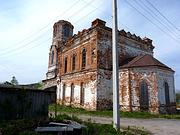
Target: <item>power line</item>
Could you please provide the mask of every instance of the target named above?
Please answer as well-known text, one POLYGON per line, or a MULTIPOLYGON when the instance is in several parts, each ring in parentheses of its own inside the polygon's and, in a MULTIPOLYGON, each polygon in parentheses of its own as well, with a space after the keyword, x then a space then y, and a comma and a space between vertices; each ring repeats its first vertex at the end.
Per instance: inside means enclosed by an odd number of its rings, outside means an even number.
POLYGON ((37 41, 42 37, 44 37, 42 36, 51 30, 47 30, 46 33, 44 33, 41 35, 30 41, 22 46, 20 46, 14 49, 8 50, 7 51, 0 54, 1 56, 4 55, 14 52, 17 50, 19 50, 25 48, 30 45, 32 44, 30 43, 33 43, 37 41))
MULTIPOLYGON (((73 12, 73 14, 69 17, 68 18, 67 20, 73 16, 74 16, 82 12, 85 8, 89 6, 89 4, 90 4, 94 1, 96 0, 91 0, 91 1, 86 3, 86 4, 83 8, 78 10, 79 11, 73 12)), ((82 1, 83 1, 84 0, 82 0, 82 1)))
POLYGON ((180 29, 175 26, 177 25, 175 25, 164 15, 150 2, 151 1, 145 0, 150 6, 151 4, 151 7, 153 7, 165 20, 170 24, 179 32, 180 32, 180 29))
MULTIPOLYGON (((52 40, 51 39, 50 37, 49 39, 44 41, 38 44, 37 44, 34 46, 30 48, 27 49, 30 50, 36 47, 43 45, 44 42, 46 43, 48 40, 52 40)), ((27 51, 23 50, 20 52, 15 52, 14 54, 10 54, 9 56, 16 55, 20 55, 25 52, 27 51)), ((94 9, 96 10, 93 10, 86 15, 86 17, 90 15, 92 13, 98 9, 94 9)), ((86 18, 84 17, 83 17, 79 19, 74 23, 76 23, 80 21, 82 21, 82 19, 86 18)), ((25 49, 26 49, 26 48, 25 47, 25 49)))
MULTIPOLYGON (((42 36, 41 34, 39 37, 37 38, 36 38, 33 40, 24 45, 18 47, 14 49, 12 49, 2 53, 1 55, 3 55, 7 53, 9 53, 13 51, 13 52, 20 49, 24 48, 29 45, 31 45, 31 43, 36 41, 40 39, 39 38, 40 37, 42 36)), ((70 16, 69 18, 76 15, 80 13, 80 11, 84 10, 87 6, 89 6, 90 3, 96 0, 91 0, 91 1, 87 3, 84 7, 75 12, 71 15, 70 16)), ((48 26, 50 23, 49 24, 42 28, 41 30, 48 26)), ((77 0, 79 1, 81 0, 77 0)), ((77 3, 76 2, 76 4, 77 4, 77 3)), ((73 6, 74 6, 74 5, 73 4, 73 6)), ((71 7, 72 7, 72 6, 71 5, 71 7)), ((66 14, 66 11, 65 12, 66 14)), ((64 14, 63 13, 63 15, 64 15, 64 14)), ((44 33, 43 32, 43 34, 44 34, 44 33)))
MULTIPOLYGON (((69 10, 70 12, 70 8, 71 9, 81 1, 79 0, 76 1, 68 8, 61 14, 55 17, 55 19, 52 20, 51 22, 41 28, 37 31, 32 33, 33 34, 29 33, 31 34, 22 40, 16 43, 16 44, 20 44, 27 40, 28 39, 34 36, 35 34, 36 36, 38 32, 39 33, 49 26, 51 23, 55 21, 56 17, 57 18, 61 16, 64 16, 69 10)), ((9 51, 9 48, 7 48, 0 51, 4 51, 3 52, 7 50, 9 51)), ((15 49, 12 48, 12 50, 16 49, 17 47, 13 48, 15 49)), ((19 47, 18 48, 19 48, 23 46, 23 45, 19 47)))
MULTIPOLYGON (((12 55, 10 53, 14 54, 14 52, 15 52, 16 55, 17 53, 15 51, 18 51, 19 53, 19 50, 24 48, 25 50, 26 48, 26 47, 31 45, 33 43, 39 40, 41 36, 42 37, 43 36, 41 35, 39 36, 33 40, 32 40, 21 47, 21 46, 16 48, 12 50, 9 50, 5 52, 3 52, 1 56, 3 55, 7 56, 11 55, 10 56, 12 55)), ((91 3, 95 0, 91 0, 90 2, 87 2, 83 0, 86 4, 86 6, 76 12, 73 13, 69 18, 72 16, 76 15, 80 13, 79 11, 81 11, 91 4, 93 4, 91 3)), ((100 8, 99 7, 95 7, 95 10, 92 11, 87 14, 86 16, 92 13, 96 10, 100 8)), ((78 20, 78 21, 83 18, 83 17, 78 20)), ((43 34, 45 34, 44 32, 43 34)))
MULTIPOLYGON (((25 52, 37 47, 42 46, 40 45, 45 45, 42 43, 46 43, 52 39, 50 38, 47 39, 31 47, 26 49, 27 50, 20 50, 19 52, 15 52, 10 54, 5 55, 4 57, 16 55, 21 55, 22 53, 26 53, 25 52)), ((2 56, 2 58, 3 58, 3 57, 2 56)))
MULTIPOLYGON (((93 10, 84 16, 77 20, 74 24, 78 23, 78 22, 86 17, 98 9, 94 9, 96 10, 93 10)), ((27 50, 32 49, 41 45, 43 45, 41 44, 48 41, 52 38, 50 38, 46 40, 41 43, 34 46, 30 48, 27 48, 29 49, 27 50)), ((20 51, 23 53, 25 51, 20 51)), ((73 15, 76 14, 75 12, 73 15)), ((95 0, 90 0, 93 1, 95 0)), ((16 54, 18 54, 17 52, 16 54)), ((99 5, 99 7, 100 7, 100 6, 99 5)), ((79 13, 79 12, 78 11, 78 13, 79 13)))
MULTIPOLYGON (((99 6, 100 8, 103 3, 97 7, 93 10, 91 11, 87 14, 82 17, 76 21, 75 20, 75 24, 81 20, 82 19, 83 19, 88 16, 94 12, 99 9, 99 6)), ((83 1, 85 0, 81 0, 83 1)), ((88 5, 89 5, 89 4, 88 3, 88 5)))
MULTIPOLYGON (((26 49, 25 47, 27 47, 28 45, 31 45, 31 43, 35 42, 36 41, 39 40, 40 37, 42 37, 42 35, 38 37, 37 38, 27 43, 27 44, 26 43, 24 47, 19 47, 19 48, 17 48, 17 51, 19 51, 19 49, 25 48, 26 49)), ((6 53, 4 53, 5 56, 12 56, 12 55, 17 54, 19 53, 22 52, 22 51, 21 51, 17 53, 16 52, 14 53, 14 52, 12 52, 13 54, 10 54, 9 53, 7 54, 7 52, 6 53), (7 55, 6 55, 7 54, 7 55)), ((76 15, 81 12, 79 12, 79 9, 77 13, 76 12, 70 16, 74 16, 76 14, 76 15)), ((76 24, 78 21, 80 21, 86 17, 83 17, 76 21, 75 23, 76 24)), ((86 16, 90 15, 91 13, 93 13, 95 10, 93 10, 90 12, 86 16)), ((89 5, 89 2, 86 5, 85 7, 82 8, 85 9, 86 6, 88 6, 89 5)), ((90 2, 94 1, 94 0, 91 0, 90 2)), ((33 49, 35 46, 33 46, 33 49)), ((11 52, 11 51, 8 51, 8 52, 11 52)), ((38 46, 39 44, 37 45, 36 46, 38 46)), ((82 9, 80 9, 82 11, 82 9)), ((43 34, 45 34, 44 32, 43 34)), ((24 52, 24 50, 23 51, 24 52)), ((48 31, 47 31, 48 32, 48 31)), ((29 49, 29 48, 28 49, 29 49)), ((31 49, 31 48, 30 48, 31 49)), ((1 56, 2 56, 2 55, 1 56)))
MULTIPOLYGON (((97 6, 92 5, 92 4, 91 2, 89 6, 93 7, 93 8, 97 9, 102 12, 106 14, 109 14, 108 18, 109 17, 111 19, 112 19, 112 15, 108 12, 105 11, 100 8, 95 7, 97 6)), ((121 22, 118 22, 119 24, 124 26, 126 28, 133 32, 135 31, 133 30, 126 25, 121 22)), ((83 1, 87 3, 85 0, 81 0, 83 1)))
POLYGON ((145 11, 154 19, 160 24, 166 28, 169 33, 170 31, 169 35, 170 33, 174 38, 178 38, 176 37, 177 35, 178 34, 173 31, 172 32, 172 28, 171 30, 167 25, 166 27, 166 23, 165 25, 162 20, 159 18, 158 18, 156 13, 152 10, 145 4, 144 3, 142 0, 138 1, 139 0, 135 0, 138 5, 145 11))
POLYGON ((180 42, 171 35, 165 31, 155 23, 147 17, 147 16, 142 13, 134 6, 129 2, 126 0, 125 1, 128 5, 134 9, 145 18, 155 26, 162 32, 167 35, 168 35, 169 38, 169 35, 172 39, 178 43, 180 42))

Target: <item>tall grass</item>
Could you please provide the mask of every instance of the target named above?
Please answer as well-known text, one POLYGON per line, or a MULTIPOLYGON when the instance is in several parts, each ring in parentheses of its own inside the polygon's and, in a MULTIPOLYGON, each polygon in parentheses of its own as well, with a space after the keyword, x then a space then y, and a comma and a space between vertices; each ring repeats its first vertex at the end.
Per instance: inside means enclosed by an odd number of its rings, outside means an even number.
MULTIPOLYGON (((59 113, 74 114, 79 115, 81 114, 86 115, 97 116, 108 117, 112 117, 113 115, 113 111, 111 110, 95 111, 88 111, 84 109, 80 108, 76 108, 68 106, 57 105, 57 112, 59 113)), ((176 114, 178 115, 159 114, 152 114, 148 112, 125 112, 121 111, 120 114, 121 117, 130 118, 141 118, 145 119, 154 118, 158 118, 175 119, 180 119, 180 115, 176 114)), ((50 112, 54 112, 55 110, 55 105, 53 104, 49 106, 49 110, 50 112)))

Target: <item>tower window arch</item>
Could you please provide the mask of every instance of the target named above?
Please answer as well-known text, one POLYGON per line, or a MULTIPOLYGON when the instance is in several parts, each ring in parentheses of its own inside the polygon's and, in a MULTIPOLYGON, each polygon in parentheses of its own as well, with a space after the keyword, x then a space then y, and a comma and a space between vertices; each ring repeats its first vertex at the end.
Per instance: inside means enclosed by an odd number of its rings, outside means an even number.
POLYGON ((65 37, 69 37, 70 35, 70 27, 67 25, 65 25, 63 30, 65 30, 63 32, 65 37))

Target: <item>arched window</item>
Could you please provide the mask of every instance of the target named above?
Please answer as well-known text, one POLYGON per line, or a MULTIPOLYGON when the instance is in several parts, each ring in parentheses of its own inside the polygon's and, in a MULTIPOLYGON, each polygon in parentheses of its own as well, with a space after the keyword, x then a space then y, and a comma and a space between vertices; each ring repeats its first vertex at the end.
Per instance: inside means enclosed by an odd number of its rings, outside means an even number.
POLYGON ((83 70, 86 66, 86 49, 83 49, 82 52, 82 68, 83 70))
POLYGON ((77 55, 73 54, 72 61, 72 69, 74 72, 76 65, 76 56, 77 55))
POLYGON ((65 37, 69 37, 70 35, 70 27, 67 25, 65 25, 63 31, 65 37))
POLYGON ((164 83, 165 95, 165 99, 166 105, 169 105, 170 103, 169 90, 169 86, 167 82, 164 83))
POLYGON ((148 90, 148 86, 146 82, 146 81, 143 80, 140 84, 140 110, 143 111, 147 111, 149 108, 149 101, 148 90))
POLYGON ((52 51, 51 58, 51 64, 55 63, 54 62, 54 51, 52 51))
POLYGON ((71 87, 71 93, 70 102, 71 104, 74 100, 74 84, 72 82, 71 87))
POLYGON ((81 83, 80 96, 80 105, 84 105, 84 91, 85 87, 84 89, 84 83, 81 83))
POLYGON ((62 99, 64 103, 65 99, 65 97, 66 93, 65 95, 66 88, 66 84, 63 84, 63 95, 62 99))
POLYGON ((66 56, 64 63, 64 73, 67 73, 67 58, 66 56))

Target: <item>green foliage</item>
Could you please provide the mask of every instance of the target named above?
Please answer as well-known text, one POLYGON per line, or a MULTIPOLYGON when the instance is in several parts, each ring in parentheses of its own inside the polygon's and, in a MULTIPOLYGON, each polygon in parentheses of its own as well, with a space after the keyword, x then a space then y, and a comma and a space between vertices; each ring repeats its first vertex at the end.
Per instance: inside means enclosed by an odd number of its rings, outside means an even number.
MULTIPOLYGON (((99 116, 107 116, 111 117, 112 115, 113 114, 111 110, 99 111, 88 111, 84 109, 80 108, 71 107, 69 106, 57 105, 57 112, 63 113, 74 114, 85 114, 99 116)), ((49 110, 53 112, 54 110, 55 112, 55 104, 53 104, 49 106, 49 110)))
POLYGON ((115 130, 112 125, 108 124, 101 124, 86 122, 84 122, 75 116, 73 114, 70 118, 70 116, 66 114, 61 114, 54 118, 51 118, 51 120, 58 122, 66 122, 66 120, 72 120, 77 122, 86 126, 88 128, 83 128, 82 133, 82 135, 138 135, 136 134, 141 135, 147 135, 150 133, 148 132, 143 129, 139 129, 135 127, 133 127, 123 128, 118 131, 115 130))
POLYGON ((159 118, 174 119, 180 119, 180 114, 173 115, 163 114, 158 116, 160 117, 159 118))
POLYGON ((33 88, 39 89, 43 89, 43 83, 41 82, 39 82, 31 85, 33 85, 33 88))
POLYGON ((118 131, 115 130, 112 125, 108 124, 100 124, 90 123, 86 123, 87 129, 86 133, 89 133, 86 135, 150 135, 150 133, 142 129, 139 129, 135 127, 122 128, 118 131))
POLYGON ((35 133, 34 130, 37 126, 40 121, 36 120, 26 120, 22 119, 24 120, 17 120, 5 121, 1 121, 0 123, 0 127, 2 135, 25 135, 25 133, 27 133, 26 135, 39 135, 35 133))
MULTIPOLYGON (((84 122, 79 119, 75 116, 71 116, 71 117, 65 114, 60 114, 62 115, 59 115, 55 118, 50 118, 50 120, 22 120, 4 121, 0 121, 0 134, 5 135, 41 135, 37 133, 33 130, 38 126, 40 126, 45 124, 50 121, 61 122, 68 122, 65 120, 72 120, 84 125, 88 128, 82 128, 82 135, 148 135, 150 134, 146 131, 142 129, 139 129, 135 127, 122 128, 121 130, 117 131, 114 129, 112 125, 104 124, 96 124, 88 122, 84 122)), ((46 135, 48 135, 47 133, 46 135)))
POLYGON ((11 84, 16 85, 18 85, 18 82, 15 76, 13 76, 11 82, 10 80, 11 84))
POLYGON ((180 93, 176 93, 176 101, 180 100, 180 93))
POLYGON ((19 134, 20 135, 41 135, 33 131, 25 131, 19 134))
POLYGON ((159 115, 148 113, 150 112, 122 112, 120 113, 121 117, 134 118, 141 118, 145 119, 152 118, 158 118, 159 116, 159 115))
POLYGON ((151 134, 149 133, 143 129, 139 129, 135 127, 122 128, 121 130, 117 131, 114 129, 112 125, 108 124, 99 124, 87 122, 84 122, 79 119, 75 116, 73 115, 71 118, 69 115, 63 114, 58 115, 56 118, 51 118, 51 120, 58 122, 66 122, 66 120, 72 120, 82 124, 86 126, 87 126, 87 128, 83 128, 82 135, 147 135, 151 134))

